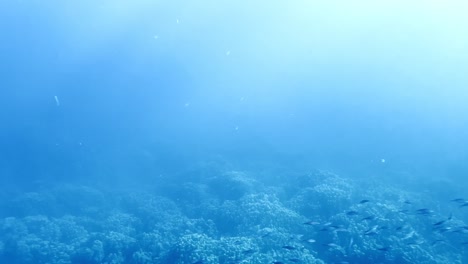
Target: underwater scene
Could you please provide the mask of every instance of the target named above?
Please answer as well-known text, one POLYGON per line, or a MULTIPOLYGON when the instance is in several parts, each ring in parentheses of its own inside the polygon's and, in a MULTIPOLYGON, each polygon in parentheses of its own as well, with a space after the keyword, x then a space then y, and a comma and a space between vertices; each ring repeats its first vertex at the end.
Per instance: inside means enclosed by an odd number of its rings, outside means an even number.
POLYGON ((292 264, 296 263, 339 264, 391 263, 468 264, 468 24, 468 2, 460 0, 435 1, 307 0, 272 1, 146 0, 1 0, 0 11, 0 263, 105 264, 292 264))

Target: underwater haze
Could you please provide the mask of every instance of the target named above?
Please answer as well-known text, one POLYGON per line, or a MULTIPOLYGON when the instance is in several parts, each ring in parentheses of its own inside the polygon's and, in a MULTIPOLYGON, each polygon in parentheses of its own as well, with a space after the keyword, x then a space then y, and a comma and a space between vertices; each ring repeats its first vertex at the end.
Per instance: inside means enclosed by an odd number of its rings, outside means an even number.
POLYGON ((292 1, 202 1, 98 0, 66 1, 2 0, 0 6, 0 263, 173 263, 177 264, 394 263, 468 263, 468 67, 467 2, 460 0, 373 1, 369 0, 292 1))

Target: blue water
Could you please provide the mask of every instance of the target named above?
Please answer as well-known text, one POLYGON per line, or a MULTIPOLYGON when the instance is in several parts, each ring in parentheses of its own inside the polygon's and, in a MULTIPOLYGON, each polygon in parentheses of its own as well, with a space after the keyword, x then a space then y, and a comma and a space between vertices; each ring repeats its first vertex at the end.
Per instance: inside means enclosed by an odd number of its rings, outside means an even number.
POLYGON ((37 1, 3 0, 0 4, 0 263, 198 263, 468 263, 468 180, 468 38, 465 33, 467 4, 462 1, 326 1, 119 1, 37 1))

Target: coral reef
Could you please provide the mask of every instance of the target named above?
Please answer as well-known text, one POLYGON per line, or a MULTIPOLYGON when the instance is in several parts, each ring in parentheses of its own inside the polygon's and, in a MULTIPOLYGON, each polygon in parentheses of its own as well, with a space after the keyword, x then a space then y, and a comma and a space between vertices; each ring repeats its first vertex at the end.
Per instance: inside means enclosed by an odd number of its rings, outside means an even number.
POLYGON ((329 172, 319 171, 309 174, 303 174, 288 181, 284 185, 264 186, 248 172, 228 171, 220 176, 188 177, 189 181, 180 183, 180 199, 173 198, 176 193, 154 193, 146 191, 105 191, 89 187, 65 185, 9 197, 9 201, 3 201, 1 210, 4 217, 0 219, 0 262, 5 263, 187 263, 192 264, 233 263, 464 263, 468 257, 465 252, 467 228, 465 223, 464 200, 443 203, 421 193, 417 194, 383 184, 363 182, 345 178, 329 172), (192 202, 188 197, 196 197, 192 202))

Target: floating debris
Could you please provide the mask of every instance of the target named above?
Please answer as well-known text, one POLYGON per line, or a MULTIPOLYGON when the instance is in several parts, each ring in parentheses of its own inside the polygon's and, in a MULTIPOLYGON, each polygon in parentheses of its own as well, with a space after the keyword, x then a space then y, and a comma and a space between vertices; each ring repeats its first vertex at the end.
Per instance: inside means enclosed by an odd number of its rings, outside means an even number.
POLYGON ((375 225, 373 226, 369 229, 364 232, 364 235, 373 235, 377 234, 378 227, 380 226, 377 225, 375 225))
POLYGON ((58 96, 54 96, 55 102, 56 102, 56 106, 59 107, 60 106, 60 102, 58 98, 58 96))
POLYGON ((412 231, 408 233, 401 239, 404 240, 408 239, 414 236, 415 232, 416 231, 412 231))

